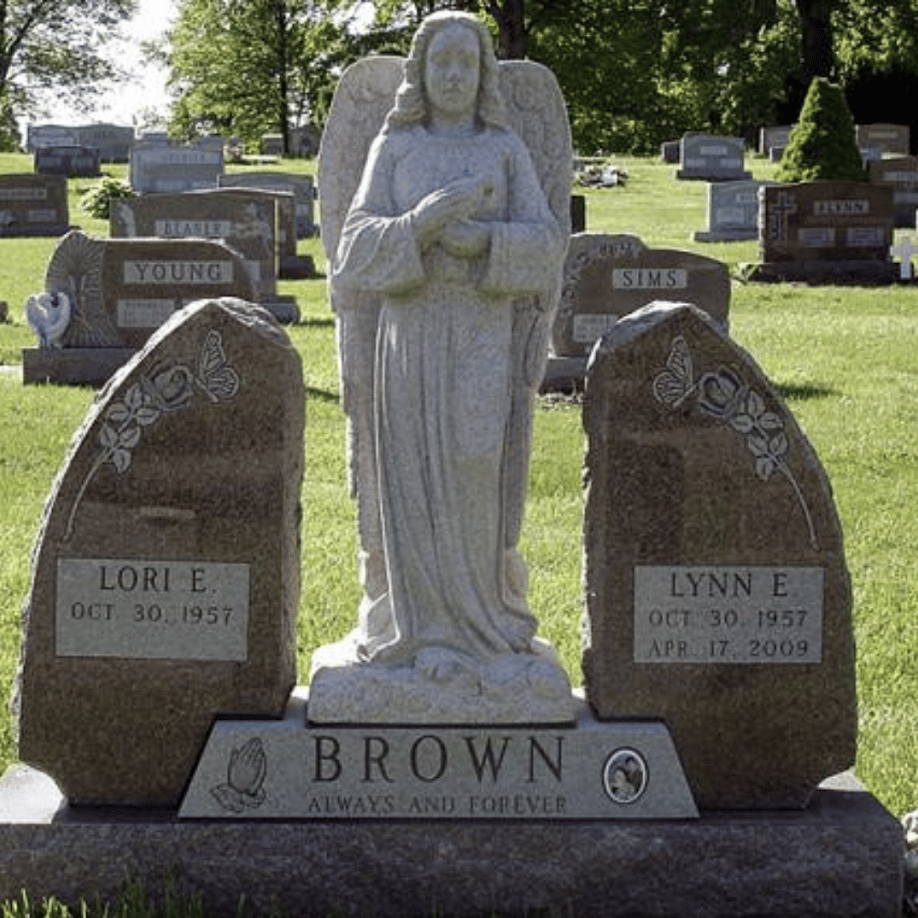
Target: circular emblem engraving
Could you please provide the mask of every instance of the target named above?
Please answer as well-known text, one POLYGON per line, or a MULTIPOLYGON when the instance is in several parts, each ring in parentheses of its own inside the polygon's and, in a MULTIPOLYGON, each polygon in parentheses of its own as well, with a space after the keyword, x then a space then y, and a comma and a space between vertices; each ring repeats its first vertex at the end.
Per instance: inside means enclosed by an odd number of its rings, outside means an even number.
POLYGON ((611 753, 607 759, 603 769, 603 782, 606 793, 613 802, 624 805, 635 803, 644 793, 647 786, 649 774, 646 762, 642 755, 632 748, 620 748, 611 753))

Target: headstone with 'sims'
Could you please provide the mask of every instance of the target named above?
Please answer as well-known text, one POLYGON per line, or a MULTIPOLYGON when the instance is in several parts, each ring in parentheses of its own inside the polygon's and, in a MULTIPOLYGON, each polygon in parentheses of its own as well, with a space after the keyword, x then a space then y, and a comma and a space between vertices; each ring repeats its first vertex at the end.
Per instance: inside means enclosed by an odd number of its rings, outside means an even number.
POLYGON ((303 465, 304 390, 299 356, 267 312, 235 299, 197 301, 173 317, 110 382, 78 431, 48 502, 33 561, 31 590, 26 607, 17 703, 19 758, 52 776, 70 802, 176 807, 215 715, 281 716, 295 680, 295 628, 299 591, 299 504, 303 465))
POLYGON ((703 313, 688 304, 654 304, 620 321, 593 354, 587 381, 584 421, 588 437, 585 566, 587 607, 584 672, 588 700, 600 718, 660 717, 668 723, 699 809, 804 807, 820 781, 853 765, 857 727, 850 589, 840 527, 826 477, 811 446, 760 368, 703 313))
POLYGON ((696 303, 726 328, 728 320, 730 282, 726 265, 714 259, 681 250, 649 248, 636 236, 624 234, 579 233, 572 236, 565 262, 561 297, 552 332, 552 352, 559 356, 587 356, 596 340, 609 331, 618 319, 656 299, 667 297, 696 303))

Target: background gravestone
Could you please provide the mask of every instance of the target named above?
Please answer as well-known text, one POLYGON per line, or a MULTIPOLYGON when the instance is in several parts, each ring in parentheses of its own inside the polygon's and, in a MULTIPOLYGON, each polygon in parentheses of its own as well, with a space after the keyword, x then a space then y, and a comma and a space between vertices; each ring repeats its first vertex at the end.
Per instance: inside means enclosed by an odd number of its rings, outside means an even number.
POLYGON ((718 182, 709 183, 707 193, 707 229, 693 233, 693 240, 704 242, 741 240, 757 238, 759 229, 759 189, 768 182, 748 180, 744 181, 718 182))
POLYGON ((125 163, 129 161, 130 153, 135 141, 135 132, 133 127, 102 123, 96 123, 87 125, 78 126, 74 130, 80 144, 98 149, 100 160, 107 163, 125 163))
POLYGON ((897 269, 888 259, 893 230, 893 201, 891 185, 854 181, 825 181, 763 186, 760 190, 760 263, 750 276, 755 280, 776 281, 784 280, 817 283, 891 283, 897 276, 897 269))
POLYGON ((151 237, 178 239, 208 238, 224 242, 243 257, 255 290, 255 300, 282 321, 295 321, 299 316, 294 298, 279 296, 276 287, 278 273, 279 203, 277 194, 266 190, 215 188, 174 194, 156 194, 131 197, 113 202, 110 218, 111 235, 117 238, 151 237))
POLYGON ((889 154, 901 156, 907 156, 910 152, 910 130, 907 124, 874 123, 876 124, 860 124, 856 126, 856 140, 859 150, 876 150, 880 155, 889 154))
POLYGON ((292 192, 295 198, 296 212, 296 230, 298 239, 309 238, 315 235, 317 230, 315 219, 315 191, 312 176, 294 173, 264 171, 260 172, 244 172, 224 173, 219 178, 220 187, 243 187, 292 192))
POLYGON ((588 439, 585 533, 586 631, 583 667, 588 700, 600 718, 662 717, 669 726, 699 809, 804 807, 819 782, 853 765, 857 726, 850 585, 843 552, 841 530, 826 477, 810 445, 760 368, 700 311, 691 306, 663 303, 624 318, 594 351, 587 382, 584 421, 588 439))
POLYGON ((552 354, 564 357, 587 357, 597 339, 610 330, 619 318, 662 296, 668 296, 706 306, 714 319, 727 326, 730 296, 730 282, 726 265, 714 259, 681 250, 649 248, 636 236, 623 234, 581 233, 571 237, 564 268, 562 291, 557 314, 552 331, 552 354))
POLYGON ((190 305, 161 328, 137 357, 114 377, 79 429, 49 499, 33 558, 31 592, 23 614, 24 640, 18 686, 19 758, 52 776, 70 802, 176 806, 216 714, 280 716, 295 681, 295 637, 299 584, 299 499, 303 468, 304 391, 299 356, 267 312, 237 300, 203 300, 190 305))
POLYGON ((70 228, 66 178, 62 176, 44 176, 25 173, 0 175, 0 236, 57 236, 67 232, 70 228))
POLYGON ((32 348, 23 350, 23 378, 25 383, 45 382, 101 384, 180 308, 197 298, 230 296, 255 301, 255 291, 241 256, 224 244, 209 240, 95 239, 73 230, 58 243, 46 270, 45 291, 65 294, 69 297, 71 318, 59 348, 32 348))
POLYGON ((751 179, 751 173, 744 169, 745 141, 739 137, 730 137, 688 132, 680 140, 680 167, 675 176, 680 179, 702 179, 711 181, 751 179))
POLYGON ((72 145, 81 143, 75 128, 66 126, 50 124, 43 124, 37 125, 31 124, 27 126, 26 141, 26 151, 33 154, 37 148, 47 145, 72 145))
POLYGON ((778 160, 787 144, 788 138, 793 125, 784 125, 780 126, 764 127, 760 129, 759 138, 759 153, 773 161, 778 160))
POLYGON ((194 144, 182 146, 174 145, 165 140, 144 137, 137 141, 131 150, 129 178, 131 186, 140 194, 161 192, 168 193, 216 187, 224 166, 222 141, 218 143, 219 139, 204 138, 194 144))
POLYGON ((36 149, 34 156, 34 169, 36 173, 46 175, 62 175, 68 177, 96 177, 100 175, 100 156, 97 148, 79 145, 45 145, 36 149))
POLYGON ((885 184, 892 186, 892 194, 894 221, 895 227, 914 228, 918 209, 918 156, 899 156, 872 161, 868 165, 870 182, 885 184))

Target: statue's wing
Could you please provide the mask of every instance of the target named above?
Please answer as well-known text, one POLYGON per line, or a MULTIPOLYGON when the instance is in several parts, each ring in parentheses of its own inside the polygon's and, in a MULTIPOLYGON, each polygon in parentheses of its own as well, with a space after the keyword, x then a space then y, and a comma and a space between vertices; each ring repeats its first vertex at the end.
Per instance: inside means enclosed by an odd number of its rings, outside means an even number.
POLYGON ((572 172, 572 143, 566 106, 560 88, 552 71, 540 64, 529 61, 501 61, 499 67, 500 83, 510 125, 527 146, 550 207, 564 234, 570 235, 570 203, 572 172))
POLYGON ((346 215, 361 178, 368 150, 393 104, 396 91, 403 76, 404 58, 392 56, 376 56, 362 59, 347 68, 342 75, 333 98, 320 146, 318 165, 318 183, 321 239, 329 264, 333 259, 346 215))
MULTIPOLYGON (((542 65, 527 61, 501 61, 499 68, 501 88, 510 125, 526 145, 550 208, 565 238, 569 237, 571 228, 570 207, 573 151, 566 105, 554 74, 542 65)), ((532 401, 543 376, 547 358, 550 333, 560 296, 562 278, 559 270, 556 288, 516 301, 514 313, 514 378, 509 435, 515 446, 508 459, 505 479, 507 511, 505 541, 507 548, 515 548, 522 524, 532 431, 532 401)))

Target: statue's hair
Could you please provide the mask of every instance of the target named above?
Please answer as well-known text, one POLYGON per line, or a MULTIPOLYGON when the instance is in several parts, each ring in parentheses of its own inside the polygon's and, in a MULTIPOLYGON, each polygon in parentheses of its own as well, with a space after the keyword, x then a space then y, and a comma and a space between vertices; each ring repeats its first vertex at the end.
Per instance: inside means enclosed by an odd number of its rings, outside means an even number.
POLYGON ((385 121, 385 130, 423 124, 428 116, 427 98, 424 83, 424 72, 427 50, 434 37, 445 28, 454 25, 461 25, 471 30, 478 40, 480 53, 479 63, 480 75, 476 112, 479 119, 486 125, 502 128, 508 127, 499 81, 498 64, 490 34, 484 24, 472 14, 454 11, 444 10, 428 15, 422 22, 414 36, 409 54, 405 62, 404 77, 396 95, 395 102, 385 121))

